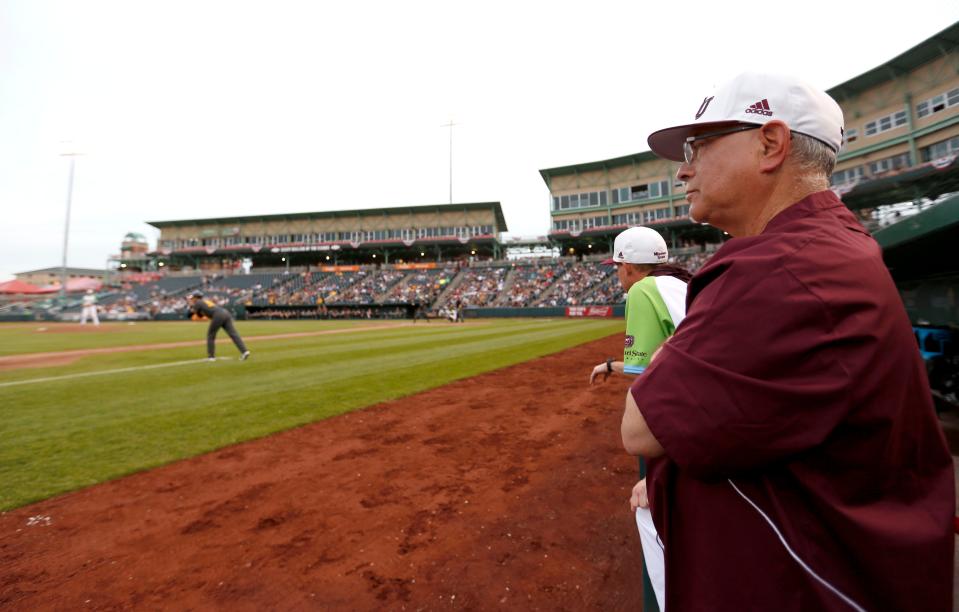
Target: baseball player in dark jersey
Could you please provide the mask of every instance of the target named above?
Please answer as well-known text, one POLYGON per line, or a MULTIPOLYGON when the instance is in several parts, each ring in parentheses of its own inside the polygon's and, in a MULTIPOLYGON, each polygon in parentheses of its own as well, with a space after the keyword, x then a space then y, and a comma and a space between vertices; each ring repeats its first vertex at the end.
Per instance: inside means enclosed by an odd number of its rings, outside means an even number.
POLYGON ((245 360, 250 356, 250 352, 237 332, 232 317, 228 311, 211 300, 204 298, 202 292, 196 292, 191 295, 191 311, 199 315, 206 316, 211 320, 207 334, 207 342, 208 360, 215 361, 215 339, 220 327, 224 328, 241 353, 240 360, 245 360))

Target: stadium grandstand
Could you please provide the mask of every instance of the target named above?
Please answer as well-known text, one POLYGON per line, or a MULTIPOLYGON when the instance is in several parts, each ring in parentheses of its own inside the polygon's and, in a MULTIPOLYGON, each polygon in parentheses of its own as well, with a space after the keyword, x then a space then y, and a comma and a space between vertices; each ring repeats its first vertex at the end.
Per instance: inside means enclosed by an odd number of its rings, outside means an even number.
MULTIPOLYGON (((675 180, 678 165, 643 151, 618 157, 538 170, 549 191, 550 228, 546 235, 530 238, 510 237, 500 202, 457 203, 367 209, 148 222, 161 233, 153 251, 141 234, 126 235, 99 298, 108 318, 184 316, 187 294, 198 289, 233 307, 238 316, 412 316, 413 306, 425 306, 436 314, 463 303, 477 315, 562 314, 572 307, 620 306, 624 298, 612 268, 598 264, 609 254, 614 237, 627 226, 644 225, 660 230, 669 245, 672 262, 696 271, 727 238, 718 230, 691 221, 683 183, 675 180)), ((907 51, 828 90, 841 105, 846 120, 845 139, 831 187, 878 240, 915 325, 943 327, 959 323, 959 307, 953 297, 959 284, 959 269, 950 249, 959 237, 959 33, 959 24, 954 24, 907 51)), ((69 318, 78 311, 78 299, 62 303, 42 295, 32 297, 13 288, 1 300, 0 315, 32 316, 39 311, 69 318)), ((59 268, 40 271, 52 280, 59 268)))

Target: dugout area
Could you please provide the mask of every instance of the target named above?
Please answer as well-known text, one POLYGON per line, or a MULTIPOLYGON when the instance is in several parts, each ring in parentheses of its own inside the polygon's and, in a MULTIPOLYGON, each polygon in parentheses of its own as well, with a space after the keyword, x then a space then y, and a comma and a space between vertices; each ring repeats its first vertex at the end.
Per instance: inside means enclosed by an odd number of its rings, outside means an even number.
POLYGON ((959 242, 959 194, 945 199, 934 206, 922 210, 900 222, 875 232, 875 238, 883 249, 883 257, 901 293, 909 316, 914 323, 942 327, 956 326, 959 322, 959 260, 956 256, 956 246, 959 242))

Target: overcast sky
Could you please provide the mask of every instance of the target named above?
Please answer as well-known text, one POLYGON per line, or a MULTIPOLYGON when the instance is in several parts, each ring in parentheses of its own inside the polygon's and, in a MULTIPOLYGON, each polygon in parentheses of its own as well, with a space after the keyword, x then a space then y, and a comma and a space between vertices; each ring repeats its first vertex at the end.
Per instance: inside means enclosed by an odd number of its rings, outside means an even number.
POLYGON ((0 0, 0 281, 17 271, 61 265, 69 161, 60 154, 72 147, 84 155, 76 158, 68 265, 101 268, 129 230, 146 234, 153 246, 158 233, 144 221, 445 203, 449 200, 449 129, 440 126, 453 120, 453 201, 501 201, 511 234, 544 235, 548 230, 548 191, 537 170, 643 152, 649 131, 685 121, 716 84, 746 69, 793 73, 827 89, 893 58, 959 19, 959 2, 931 0, 915 5, 883 8, 876 2, 739 2, 543 1, 424 2, 409 0, 327 2, 95 1, 0 0))

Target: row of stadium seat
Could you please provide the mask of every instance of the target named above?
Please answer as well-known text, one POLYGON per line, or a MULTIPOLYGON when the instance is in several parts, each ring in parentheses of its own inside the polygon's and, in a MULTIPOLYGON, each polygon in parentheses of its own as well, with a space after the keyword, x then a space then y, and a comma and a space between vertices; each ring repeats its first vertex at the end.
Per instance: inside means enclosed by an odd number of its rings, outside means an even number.
MULTIPOLYGON (((469 306, 544 307, 575 305, 609 305, 622 303, 625 297, 612 267, 592 262, 551 261, 508 263, 483 267, 446 267, 424 270, 392 270, 386 269, 333 272, 260 273, 230 276, 171 276, 124 288, 123 292, 101 294, 101 304, 124 302, 155 314, 180 312, 187 307, 186 295, 198 289, 220 302, 235 305, 289 305, 417 303, 437 311, 458 302, 469 306)), ((676 258, 672 262, 694 271, 705 262, 706 257, 697 254, 676 258)))

